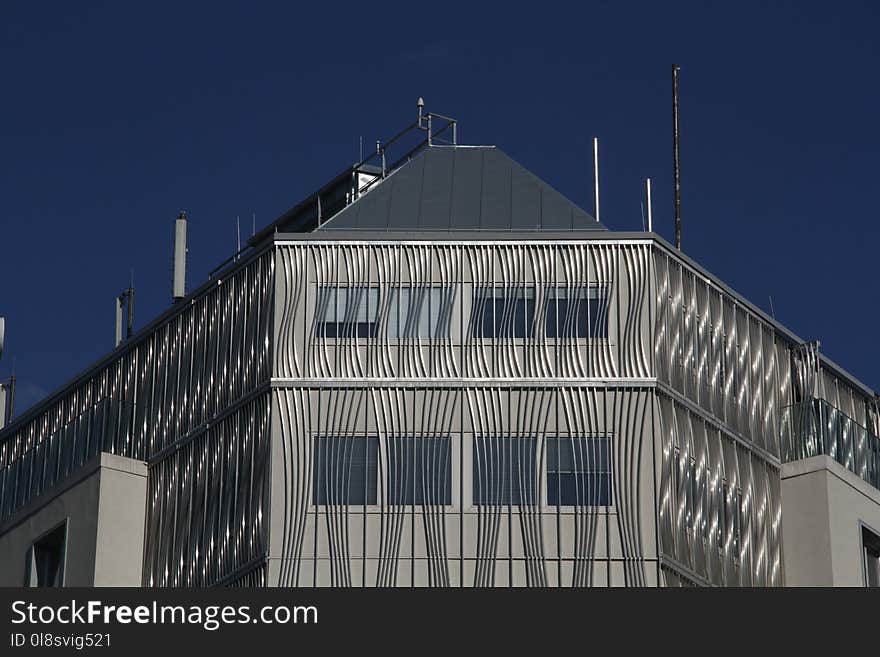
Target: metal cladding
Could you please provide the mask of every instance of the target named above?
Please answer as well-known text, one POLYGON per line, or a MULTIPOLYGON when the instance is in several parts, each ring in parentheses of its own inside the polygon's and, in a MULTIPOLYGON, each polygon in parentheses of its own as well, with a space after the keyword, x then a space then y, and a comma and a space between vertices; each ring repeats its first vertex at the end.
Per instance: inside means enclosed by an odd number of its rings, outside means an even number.
MULTIPOLYGON (((288 242, 278 246, 275 373, 276 436, 281 436, 280 471, 285 491, 277 554, 284 565, 269 581, 280 585, 633 585, 656 584, 782 585, 779 482, 781 410, 792 397, 790 354, 797 344, 749 306, 663 248, 641 240, 497 243, 459 241, 422 243, 288 242), (314 436, 334 435, 346 446, 373 435, 378 443, 380 492, 400 439, 441 435, 452 440, 453 504, 396 506, 378 494, 375 506, 319 505, 314 504, 314 436), (608 302, 597 307, 607 327, 607 339, 557 339, 538 329, 525 338, 487 339, 475 336, 474 301, 484 289, 534 289, 536 317, 540 318, 556 285, 602 290, 608 302), (543 493, 547 443, 559 435, 611 438, 613 505, 568 509, 548 505, 543 493), (534 461, 515 473, 534 482, 535 495, 513 506, 475 505, 473 492, 497 480, 490 467, 474 467, 479 441, 497 437, 536 440, 534 461), (401 288, 442 290, 438 315, 449 318, 450 330, 441 336, 392 337, 394 293, 401 288), (327 290, 338 286, 375 292, 377 325, 367 338, 345 331, 327 339, 318 325, 326 310, 327 290)), ((437 472, 426 468, 418 479, 432 481, 437 472)))
POLYGON ((260 482, 266 471, 263 459, 268 443, 269 328, 272 309, 271 283, 274 259, 266 252, 195 295, 189 303, 126 343, 122 350, 31 411, 0 435, 0 523, 103 451, 145 461, 149 464, 145 585, 196 585, 213 583, 260 565, 267 546, 266 508, 267 490, 260 482))
MULTIPOLYGON (((269 583, 287 586, 335 585, 523 586, 646 585, 658 583, 658 563, 650 510, 642 503, 652 481, 634 473, 651 473, 653 459, 650 435, 653 383, 650 377, 650 247, 646 244, 535 243, 502 245, 447 243, 431 244, 285 244, 278 247, 274 410, 277 414, 275 477, 281 494, 273 502, 273 554, 281 565, 269 575, 269 583), (483 290, 535 290, 536 317, 543 317, 552 289, 600 289, 608 303, 597 304, 596 322, 609 324, 609 339, 549 338, 540 330, 529 340, 472 338, 474 325, 480 321, 473 300, 483 290), (613 506, 548 506, 545 496, 548 444, 559 436, 585 438, 612 436, 613 506), (379 492, 373 505, 315 504, 316 436, 334 436, 341 451, 373 436, 377 441, 379 492), (429 437, 450 440, 450 459, 422 459, 411 477, 429 483, 450 470, 451 503, 402 504, 391 495, 401 441, 429 437), (327 291, 339 286, 377 291, 376 328, 373 338, 326 338, 319 325, 327 309, 327 291), (436 316, 448 324, 444 337, 395 337, 394 293, 404 290, 441 289, 436 316), (514 505, 476 503, 477 490, 495 487, 509 464, 492 457, 506 441, 535 440, 533 459, 516 466, 513 478, 529 482, 530 497, 514 505)), ((349 472, 332 470, 327 487, 346 489, 349 472)))

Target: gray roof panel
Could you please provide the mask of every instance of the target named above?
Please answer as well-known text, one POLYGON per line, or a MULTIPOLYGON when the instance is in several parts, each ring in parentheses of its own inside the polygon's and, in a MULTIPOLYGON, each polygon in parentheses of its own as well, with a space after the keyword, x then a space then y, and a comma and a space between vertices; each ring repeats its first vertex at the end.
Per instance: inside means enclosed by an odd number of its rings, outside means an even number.
POLYGON ((511 200, 511 168, 501 159, 493 156, 494 154, 485 153, 483 159, 482 178, 481 213, 479 230, 503 230, 508 228, 512 225, 511 200))
POLYGON ((421 200, 418 218, 418 228, 422 230, 447 230, 450 224, 451 192, 453 186, 454 158, 455 152, 449 149, 440 149, 431 158, 423 158, 424 164, 421 192, 421 200))
POLYGON ((479 226, 481 204, 483 153, 482 149, 475 149, 475 157, 458 157, 453 159, 451 197, 450 230, 467 230, 479 226), (480 184, 472 184, 468 181, 480 181, 480 184))
POLYGON ((605 228, 572 202, 494 146, 430 146, 400 167, 356 201, 322 224, 317 230, 423 230, 427 231, 460 230, 488 231, 545 230, 605 230, 605 228))

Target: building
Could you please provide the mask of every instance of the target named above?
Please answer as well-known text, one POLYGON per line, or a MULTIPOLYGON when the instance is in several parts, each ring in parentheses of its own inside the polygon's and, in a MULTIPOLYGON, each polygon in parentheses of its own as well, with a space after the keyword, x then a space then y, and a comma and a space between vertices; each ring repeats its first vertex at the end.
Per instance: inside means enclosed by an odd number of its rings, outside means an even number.
POLYGON ((0 431, 0 584, 195 586, 611 586, 877 584, 880 559, 880 410, 876 394, 653 232, 612 232, 495 147, 455 145, 455 122, 420 110, 416 145, 389 164, 397 137, 279 218, 208 280, 97 363, 0 431))

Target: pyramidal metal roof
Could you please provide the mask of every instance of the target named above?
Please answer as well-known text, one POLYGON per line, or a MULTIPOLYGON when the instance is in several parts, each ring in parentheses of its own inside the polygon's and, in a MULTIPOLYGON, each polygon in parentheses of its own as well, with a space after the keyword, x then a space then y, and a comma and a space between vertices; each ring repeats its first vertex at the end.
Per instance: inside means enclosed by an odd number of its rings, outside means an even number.
POLYGON ((475 231, 608 230, 584 210, 494 146, 432 146, 427 147, 375 185, 366 193, 317 227, 318 231, 349 230, 392 231, 475 231))

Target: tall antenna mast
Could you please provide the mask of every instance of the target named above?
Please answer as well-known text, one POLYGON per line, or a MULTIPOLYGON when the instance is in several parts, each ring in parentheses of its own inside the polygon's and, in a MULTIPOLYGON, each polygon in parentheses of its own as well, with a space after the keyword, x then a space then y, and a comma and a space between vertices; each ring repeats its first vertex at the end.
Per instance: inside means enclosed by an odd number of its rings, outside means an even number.
POLYGON ((678 101, 678 78, 679 66, 673 64, 672 69, 673 103, 673 139, 674 161, 674 192, 675 214, 675 240, 676 248, 681 250, 681 223, 680 200, 680 180, 679 157, 679 124, 678 101))
POLYGON ((651 179, 647 177, 646 182, 646 196, 647 218, 647 232, 653 232, 652 215, 652 202, 651 183, 651 179))
POLYGON ((594 213, 596 222, 600 222, 599 213, 600 215, 599 198, 599 182, 598 159, 598 138, 594 137, 593 142, 593 148, 594 198, 594 213))

